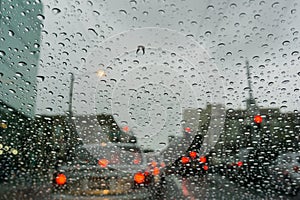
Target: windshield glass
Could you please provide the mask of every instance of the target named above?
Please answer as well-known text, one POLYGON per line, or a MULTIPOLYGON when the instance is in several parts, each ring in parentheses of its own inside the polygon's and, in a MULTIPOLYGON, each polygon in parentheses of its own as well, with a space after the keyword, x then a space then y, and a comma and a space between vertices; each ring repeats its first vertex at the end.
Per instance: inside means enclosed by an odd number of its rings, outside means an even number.
POLYGON ((129 199, 300 199, 300 181, 294 174, 299 174, 300 138, 300 56, 299 52, 300 10, 300 0, 86 0, 0 0, 0 196, 4 199, 80 199, 84 197, 129 199), (66 165, 73 171, 64 170, 66 165), (97 173, 106 170, 106 175, 97 173))

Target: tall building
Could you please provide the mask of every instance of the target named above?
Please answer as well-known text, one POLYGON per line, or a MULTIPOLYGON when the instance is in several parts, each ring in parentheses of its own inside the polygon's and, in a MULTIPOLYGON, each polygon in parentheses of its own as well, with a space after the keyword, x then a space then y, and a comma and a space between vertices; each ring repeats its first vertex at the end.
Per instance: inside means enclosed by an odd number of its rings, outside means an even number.
POLYGON ((0 0, 0 79, 0 101, 29 117, 33 117, 35 109, 36 89, 37 74, 40 51, 40 42, 42 25, 41 20, 44 18, 42 14, 43 11, 41 2, 38 0, 26 0, 28 1, 16 0, 11 1, 5 0, 0 0))

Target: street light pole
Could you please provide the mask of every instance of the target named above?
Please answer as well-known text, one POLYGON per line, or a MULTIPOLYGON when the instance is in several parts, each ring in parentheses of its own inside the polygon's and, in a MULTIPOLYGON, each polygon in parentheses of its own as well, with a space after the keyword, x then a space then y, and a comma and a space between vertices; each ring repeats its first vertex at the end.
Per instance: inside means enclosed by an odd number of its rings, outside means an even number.
POLYGON ((71 72, 70 71, 71 77, 70 83, 69 98, 69 107, 68 112, 69 110, 68 114, 69 120, 71 122, 73 114, 72 111, 73 94, 74 80, 74 74, 71 72))
MULTIPOLYGON (((73 97, 73 92, 75 76, 74 73, 70 72, 71 76, 70 82, 69 99, 69 103, 68 114, 69 122, 72 123, 73 111, 72 113, 73 97)), ((106 76, 106 73, 102 70, 100 69, 95 72, 92 73, 95 73, 98 78, 101 78, 106 76)))

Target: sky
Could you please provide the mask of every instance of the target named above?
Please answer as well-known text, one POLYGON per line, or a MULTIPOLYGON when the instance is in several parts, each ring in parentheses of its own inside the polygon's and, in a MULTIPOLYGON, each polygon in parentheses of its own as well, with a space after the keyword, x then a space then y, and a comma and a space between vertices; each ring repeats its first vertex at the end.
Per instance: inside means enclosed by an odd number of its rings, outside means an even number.
POLYGON ((245 65, 245 61, 249 59, 253 88, 253 93, 259 107, 279 108, 284 112, 292 112, 299 109, 300 90, 299 39, 299 4, 297 0, 263 1, 244 0, 226 1, 173 0, 168 1, 158 0, 131 0, 87 1, 83 0, 57 1, 44 1, 44 24, 41 41, 41 51, 38 75, 46 78, 38 80, 36 114, 45 114, 50 115, 65 114, 68 108, 70 80, 70 72, 75 74, 73 106, 74 115, 106 113, 113 114, 120 126, 129 126, 143 138, 152 138, 150 143, 154 141, 166 142, 169 134, 180 134, 182 121, 181 114, 185 108, 204 108, 207 102, 223 104, 228 108, 245 109, 248 96, 248 89, 245 65), (105 70, 106 76, 99 79, 95 74, 98 69, 105 70), (145 54, 136 51, 139 44, 145 46, 145 54))

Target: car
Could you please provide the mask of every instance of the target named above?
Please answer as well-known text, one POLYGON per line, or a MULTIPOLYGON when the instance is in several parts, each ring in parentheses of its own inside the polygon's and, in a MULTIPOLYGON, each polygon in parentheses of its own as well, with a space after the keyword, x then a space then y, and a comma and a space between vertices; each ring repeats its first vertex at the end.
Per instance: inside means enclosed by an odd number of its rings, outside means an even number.
POLYGON ((243 147, 245 148, 240 148, 237 152, 229 154, 228 156, 224 156, 219 162, 218 167, 218 171, 223 175, 227 177, 232 180, 244 185, 251 185, 254 187, 265 184, 264 181, 266 180, 267 176, 266 170, 269 164, 269 163, 265 161, 259 160, 258 155, 261 155, 257 150, 252 147, 243 147))
POLYGON ((269 167, 268 169, 268 173, 271 181, 271 185, 277 189, 287 194, 293 195, 297 195, 299 191, 300 187, 300 173, 299 169, 300 163, 300 153, 298 152, 286 152, 288 153, 280 154, 278 157, 269 167))
POLYGON ((168 174, 177 174, 181 176, 186 177, 197 175, 197 176, 202 175, 208 173, 209 167, 208 157, 206 156, 201 155, 196 151, 189 151, 183 155, 175 161, 172 165, 167 167, 168 174))
POLYGON ((53 187, 52 191, 53 195, 53 199, 137 199, 145 199, 152 198, 157 192, 157 196, 161 184, 159 174, 156 174, 147 169, 147 164, 143 155, 141 152, 139 147, 133 144, 111 143, 107 143, 103 144, 95 144, 81 145, 75 148, 73 155, 69 156, 67 163, 61 163, 53 175, 53 187))

